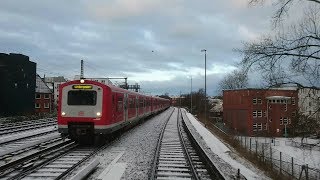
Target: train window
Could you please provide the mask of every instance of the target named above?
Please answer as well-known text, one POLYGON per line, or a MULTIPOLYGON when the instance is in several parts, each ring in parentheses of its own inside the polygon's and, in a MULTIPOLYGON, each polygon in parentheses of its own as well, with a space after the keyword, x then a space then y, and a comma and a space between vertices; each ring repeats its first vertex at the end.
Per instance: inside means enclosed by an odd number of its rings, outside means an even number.
POLYGON ((117 111, 120 112, 123 110, 123 97, 118 97, 117 106, 117 111))
POLYGON ((134 99, 130 98, 129 101, 129 108, 135 108, 135 106, 134 99))
POLYGON ((119 101, 118 99, 117 111, 120 112, 122 111, 123 107, 123 101, 119 101))
POLYGON ((144 100, 142 99, 140 99, 140 103, 139 107, 143 107, 144 105, 144 100))
POLYGON ((87 105, 92 106, 96 105, 97 96, 97 92, 95 91, 83 91, 79 90, 81 91, 69 91, 68 93, 68 97, 67 104, 70 105, 87 105))

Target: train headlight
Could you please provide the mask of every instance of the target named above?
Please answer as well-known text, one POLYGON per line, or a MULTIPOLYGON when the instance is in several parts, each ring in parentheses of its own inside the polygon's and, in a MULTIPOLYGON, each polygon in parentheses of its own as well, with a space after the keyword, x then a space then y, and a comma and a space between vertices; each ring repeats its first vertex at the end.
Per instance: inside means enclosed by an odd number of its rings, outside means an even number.
POLYGON ((95 114, 99 117, 102 115, 100 114, 102 113, 98 112, 95 114))
POLYGON ((64 112, 62 112, 61 115, 64 116, 67 114, 64 112))
POLYGON ((84 83, 85 81, 86 80, 82 79, 81 78, 80 83, 84 83))

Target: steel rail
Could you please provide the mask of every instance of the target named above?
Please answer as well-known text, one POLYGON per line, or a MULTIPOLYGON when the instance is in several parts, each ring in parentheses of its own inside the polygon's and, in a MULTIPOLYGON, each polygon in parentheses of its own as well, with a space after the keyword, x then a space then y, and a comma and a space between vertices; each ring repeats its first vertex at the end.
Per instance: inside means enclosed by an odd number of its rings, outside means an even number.
POLYGON ((180 108, 178 109, 177 124, 178 128, 179 136, 183 149, 184 152, 186 156, 187 161, 190 167, 191 172, 194 179, 199 180, 200 178, 192 162, 192 160, 189 153, 187 149, 187 147, 182 134, 182 128, 180 123, 182 119, 181 111, 180 108))
POLYGON ((74 144, 74 142, 70 140, 66 140, 66 141, 44 149, 21 158, 14 161, 12 161, 1 166, 0 167, 0 177, 5 175, 9 173, 5 171, 11 170, 10 169, 18 166, 23 163, 33 159, 36 158, 41 157, 43 154, 51 152, 56 149, 61 149, 65 148, 65 146, 72 144, 74 144))
POLYGON ((203 148, 197 141, 190 131, 186 125, 185 121, 186 115, 184 111, 185 118, 183 115, 182 116, 182 121, 185 131, 187 134, 189 139, 191 139, 191 142, 193 146, 199 155, 202 159, 202 160, 205 164, 208 169, 208 171, 212 179, 219 179, 223 180, 226 179, 220 170, 216 168, 216 167, 205 150, 203 148))
POLYGON ((159 156, 161 144, 164 132, 166 128, 167 124, 171 117, 174 111, 174 107, 172 111, 170 114, 166 120, 166 121, 160 133, 157 144, 155 155, 154 157, 155 157, 153 161, 153 167, 151 173, 151 180, 154 180, 155 179, 155 175, 157 167, 157 164, 159 156))

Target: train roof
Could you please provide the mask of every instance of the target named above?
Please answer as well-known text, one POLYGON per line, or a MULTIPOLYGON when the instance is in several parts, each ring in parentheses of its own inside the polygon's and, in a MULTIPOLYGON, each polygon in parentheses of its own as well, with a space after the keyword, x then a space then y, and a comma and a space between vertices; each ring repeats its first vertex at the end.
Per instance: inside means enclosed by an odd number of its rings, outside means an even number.
POLYGON ((62 84, 62 87, 69 85, 76 84, 92 84, 97 85, 103 87, 103 86, 106 87, 110 88, 110 90, 118 91, 121 92, 125 93, 126 92, 132 94, 140 95, 141 96, 150 97, 156 99, 168 100, 169 102, 169 100, 164 98, 152 96, 146 95, 136 92, 127 90, 110 84, 105 84, 98 82, 90 80, 83 79, 86 81, 83 83, 81 83, 80 80, 76 80, 65 82, 67 83, 62 84))

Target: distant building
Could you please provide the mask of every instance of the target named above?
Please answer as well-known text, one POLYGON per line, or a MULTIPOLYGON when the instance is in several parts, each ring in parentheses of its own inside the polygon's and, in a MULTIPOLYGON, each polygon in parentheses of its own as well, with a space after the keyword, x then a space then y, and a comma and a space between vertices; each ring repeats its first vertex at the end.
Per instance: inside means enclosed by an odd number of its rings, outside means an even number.
POLYGON ((54 105, 57 105, 58 104, 59 94, 59 89, 60 85, 66 82, 67 81, 63 76, 59 76, 57 77, 44 77, 43 79, 46 84, 51 90, 53 93, 54 105))
POLYGON ((36 77, 36 81, 35 98, 35 113, 50 113, 54 111, 53 106, 53 101, 54 101, 53 97, 53 93, 52 91, 38 74, 36 77))
POLYGON ((1 84, 0 93, 0 115, 9 115, 30 114, 34 112, 35 97, 36 75, 36 63, 29 61, 29 57, 21 54, 16 54, 12 53, 8 54, 0 53, 0 80, 1 84))
POLYGON ((319 121, 320 121, 320 88, 312 87, 303 87, 298 90, 298 94, 299 100, 298 105, 299 103, 299 110, 303 115, 315 118, 319 121))
POLYGON ((298 94, 297 90, 281 88, 282 89, 249 89, 227 90, 223 90, 223 121, 230 129, 237 133, 250 136, 283 136, 285 132, 289 133, 291 125, 291 121, 298 109, 298 94))

